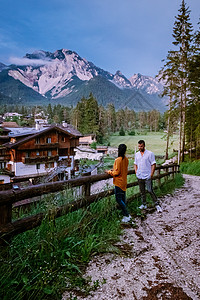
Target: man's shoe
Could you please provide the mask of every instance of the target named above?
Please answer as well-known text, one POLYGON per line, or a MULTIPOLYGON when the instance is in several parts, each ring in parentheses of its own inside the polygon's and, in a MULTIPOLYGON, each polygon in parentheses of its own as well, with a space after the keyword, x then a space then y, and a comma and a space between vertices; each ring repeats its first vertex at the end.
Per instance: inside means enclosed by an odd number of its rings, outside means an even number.
POLYGON ((139 209, 143 210, 141 209, 146 209, 147 207, 146 203, 145 205, 143 204, 139 206, 139 209))
POLYGON ((162 209, 160 206, 161 205, 156 205, 156 209, 158 213, 159 211, 161 214, 163 210, 162 209))
POLYGON ((128 223, 131 219, 131 215, 127 216, 129 217, 125 216, 123 217, 122 222, 124 223, 128 223))

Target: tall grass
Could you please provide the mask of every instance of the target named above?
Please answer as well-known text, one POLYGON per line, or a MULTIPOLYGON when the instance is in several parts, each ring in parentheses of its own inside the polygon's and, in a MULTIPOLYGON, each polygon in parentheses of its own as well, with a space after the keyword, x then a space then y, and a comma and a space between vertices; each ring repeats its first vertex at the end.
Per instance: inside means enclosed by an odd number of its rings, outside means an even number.
POLYGON ((189 162, 185 162, 181 163, 180 168, 181 173, 183 173, 193 175, 200 176, 200 160, 194 160, 196 161, 189 162))
MULTIPOLYGON (((120 239, 121 227, 120 223, 121 213, 116 208, 116 204, 114 196, 112 196, 92 204, 86 209, 80 209, 76 212, 70 213, 55 220, 53 215, 46 218, 38 228, 20 234, 8 243, 7 247, 1 247, 0 252, 0 299, 9 299, 13 300, 30 299, 60 299, 64 290, 77 289, 86 295, 93 289, 97 288, 100 283, 96 281, 92 283, 90 278, 83 278, 85 268, 91 257, 97 254, 108 252, 119 252, 118 248, 114 247, 115 242, 120 239)), ((157 190, 157 193, 168 193, 183 182, 179 173, 172 182, 166 184, 161 190, 157 190)), ((131 213, 137 214, 138 201, 134 201, 128 205, 131 213)))
POLYGON ((73 288, 78 285, 78 287, 87 291, 87 280, 82 278, 82 273, 91 256, 98 253, 114 250, 112 243, 118 239, 120 232, 120 224, 118 221, 118 213, 115 208, 113 197, 92 204, 88 209, 82 209, 55 220, 53 218, 44 220, 40 227, 26 232, 17 236, 8 244, 7 248, 2 248, 0 254, 0 274, 1 279, 0 284, 0 299, 60 299, 61 293, 67 288, 73 288))

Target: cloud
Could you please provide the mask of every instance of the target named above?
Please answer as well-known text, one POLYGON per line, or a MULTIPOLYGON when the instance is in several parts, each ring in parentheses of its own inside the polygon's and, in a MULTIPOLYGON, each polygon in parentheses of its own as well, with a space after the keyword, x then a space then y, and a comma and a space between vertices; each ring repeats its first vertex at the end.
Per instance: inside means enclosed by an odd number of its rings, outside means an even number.
POLYGON ((35 66, 45 65, 51 63, 51 60, 36 59, 22 58, 14 57, 10 57, 9 60, 10 63, 12 64, 24 66, 28 65, 35 66))

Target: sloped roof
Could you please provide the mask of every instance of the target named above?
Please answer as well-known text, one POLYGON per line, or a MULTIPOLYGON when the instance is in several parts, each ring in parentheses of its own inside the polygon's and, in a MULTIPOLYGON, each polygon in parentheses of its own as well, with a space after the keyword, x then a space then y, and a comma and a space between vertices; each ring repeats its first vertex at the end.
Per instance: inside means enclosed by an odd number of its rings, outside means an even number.
POLYGON ((64 130, 73 135, 77 137, 82 137, 83 135, 76 129, 70 124, 65 125, 67 126, 58 125, 54 125, 54 126, 59 127, 59 128, 64 130))
MULTIPOLYGON (((32 139, 33 138, 38 137, 43 134, 50 131, 55 130, 57 130, 64 133, 68 135, 72 138, 74 137, 78 137, 82 136, 81 133, 72 127, 70 125, 68 128, 61 126, 53 125, 48 127, 47 127, 43 129, 38 130, 37 132, 32 134, 27 137, 21 139, 14 143, 9 142, 11 143, 4 144, 5 146, 10 148, 14 148, 32 139)), ((18 135, 17 135, 18 137, 20 136, 18 135)))
POLYGON ((14 128, 10 129, 10 131, 9 136, 12 137, 20 137, 25 136, 32 135, 38 132, 39 131, 34 128, 36 127, 20 127, 18 128, 14 128))
POLYGON ((4 122, 0 125, 3 127, 17 128, 19 128, 19 125, 15 122, 4 122))

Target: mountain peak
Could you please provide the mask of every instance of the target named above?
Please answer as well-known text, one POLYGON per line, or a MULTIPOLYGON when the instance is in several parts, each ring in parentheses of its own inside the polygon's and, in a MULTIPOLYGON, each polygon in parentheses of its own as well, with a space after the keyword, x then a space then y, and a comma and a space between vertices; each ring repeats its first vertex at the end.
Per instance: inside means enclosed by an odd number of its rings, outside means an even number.
MULTIPOLYGON (((114 101, 117 108, 122 104, 126 104, 138 110, 139 106, 137 107, 135 102, 139 101, 138 103, 150 95, 153 100, 146 100, 151 102, 156 101, 160 86, 156 79, 143 75, 139 73, 134 75, 128 80, 119 69, 113 74, 98 67, 92 63, 81 57, 74 51, 65 48, 51 52, 40 50, 35 51, 31 54, 27 53, 23 60, 23 64, 10 65, 9 67, 0 64, 0 68, 8 69, 8 76, 13 78, 12 82, 19 80, 27 89, 27 93, 34 92, 37 96, 60 103, 63 101, 71 101, 68 99, 73 99, 71 103, 75 104, 83 95, 87 95, 87 91, 93 91, 99 101, 107 102, 105 101, 114 101), (136 93, 138 96, 138 100, 136 100, 136 93)), ((147 107, 143 105, 145 109, 149 110, 152 105, 147 107)), ((3 84, 0 88, 0 92, 1 92, 3 84)), ((4 75, 1 71, 2 77, 4 75)))
POLYGON ((0 71, 1 71, 7 67, 6 65, 0 62, 0 71))
POLYGON ((117 70, 115 74, 116 75, 123 76, 122 72, 119 70, 117 70))
POLYGON ((118 87, 123 88, 131 88, 131 82, 124 76, 120 70, 118 70, 115 74, 113 78, 113 83, 117 85, 118 87))
POLYGON ((158 82, 158 80, 152 77, 143 75, 139 73, 138 74, 134 74, 129 80, 131 82, 132 86, 145 91, 149 94, 153 94, 160 93, 162 92, 163 88, 162 84, 158 82))

